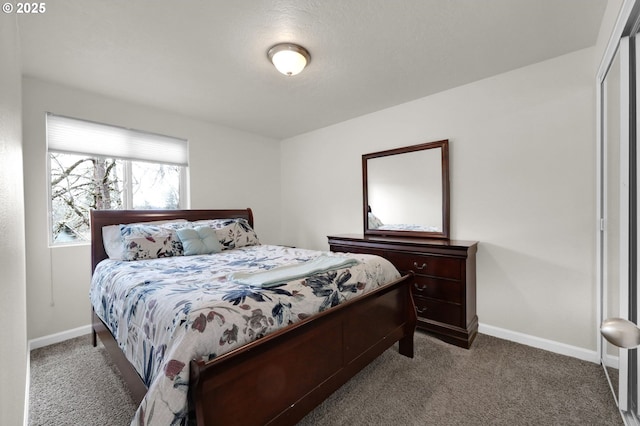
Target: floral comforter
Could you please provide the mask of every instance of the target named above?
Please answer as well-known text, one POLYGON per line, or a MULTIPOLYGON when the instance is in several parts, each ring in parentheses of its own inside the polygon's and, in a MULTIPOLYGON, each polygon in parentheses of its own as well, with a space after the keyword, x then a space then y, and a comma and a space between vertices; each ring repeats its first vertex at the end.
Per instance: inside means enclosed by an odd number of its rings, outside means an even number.
POLYGON ((131 424, 173 425, 188 423, 187 395, 190 359, 209 360, 284 327, 358 296, 399 278, 399 273, 388 261, 380 257, 363 254, 331 253, 267 245, 257 245, 228 250, 209 255, 183 256, 135 261, 104 260, 97 266, 93 276, 90 297, 96 313, 109 328, 127 357, 147 385, 148 391, 131 424), (259 271, 290 264, 302 263, 322 254, 333 256, 350 256, 360 261, 357 265, 318 274, 272 288, 244 285, 229 281, 226 276, 235 271, 259 271))

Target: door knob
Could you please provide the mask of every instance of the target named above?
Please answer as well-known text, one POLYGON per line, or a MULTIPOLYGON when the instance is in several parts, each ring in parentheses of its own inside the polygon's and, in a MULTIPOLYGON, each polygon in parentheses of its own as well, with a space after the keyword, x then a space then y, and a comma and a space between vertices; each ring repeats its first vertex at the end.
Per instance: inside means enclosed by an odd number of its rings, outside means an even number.
POLYGON ((604 320, 600 330, 603 337, 612 344, 618 347, 630 349, 640 346, 640 329, 635 324, 628 320, 620 318, 609 318, 604 320))

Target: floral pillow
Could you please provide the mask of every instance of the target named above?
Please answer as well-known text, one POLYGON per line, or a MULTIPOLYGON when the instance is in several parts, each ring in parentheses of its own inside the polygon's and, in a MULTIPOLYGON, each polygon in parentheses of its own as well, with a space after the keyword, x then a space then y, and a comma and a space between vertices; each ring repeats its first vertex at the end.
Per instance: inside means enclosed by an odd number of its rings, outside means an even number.
POLYGON ((192 222, 192 226, 206 226, 215 229, 218 238, 223 250, 238 248, 246 246, 260 245, 257 235, 251 227, 246 219, 240 218, 234 218, 232 219, 215 219, 192 222))
POLYGON ((105 250, 109 258, 113 260, 123 260, 125 248, 121 228, 125 226, 142 225, 161 225, 173 229, 178 229, 188 225, 188 221, 184 219, 175 219, 173 220, 166 220, 132 223, 125 225, 121 224, 115 225, 108 225, 102 227, 103 242, 105 250))
POLYGON ((260 245, 260 242, 257 235, 250 225, 246 219, 240 218, 236 220, 235 246, 238 247, 260 245))
POLYGON ((178 236, 175 228, 180 228, 188 225, 188 222, 180 224, 173 224, 155 225, 141 224, 121 225, 120 231, 124 247, 123 259, 128 261, 166 257, 179 256, 183 256, 183 246, 178 236))

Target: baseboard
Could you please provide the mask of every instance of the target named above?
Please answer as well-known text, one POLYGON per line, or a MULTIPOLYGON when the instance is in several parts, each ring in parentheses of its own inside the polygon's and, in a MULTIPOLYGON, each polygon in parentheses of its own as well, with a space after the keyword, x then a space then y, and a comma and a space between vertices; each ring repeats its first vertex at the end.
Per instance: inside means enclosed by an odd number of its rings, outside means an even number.
POLYGON ((577 347, 554 341, 533 336, 480 323, 479 326, 479 333, 480 333, 507 340, 533 347, 568 356, 595 363, 600 365, 600 360, 597 351, 588 350, 583 348, 577 347))
MULTIPOLYGON (((478 332, 480 333, 526 345, 537 348, 564 355, 599 364, 600 360, 597 352, 578 347, 509 330, 480 323, 478 332)), ((29 351, 91 333, 91 325, 86 325, 81 327, 50 335, 34 339, 28 341, 29 351)), ((617 367, 617 360, 609 359, 609 363, 617 367)))
POLYGON ((29 351, 50 345, 81 336, 91 333, 91 325, 84 326, 69 330, 38 338, 33 339, 28 341, 28 345, 29 351))

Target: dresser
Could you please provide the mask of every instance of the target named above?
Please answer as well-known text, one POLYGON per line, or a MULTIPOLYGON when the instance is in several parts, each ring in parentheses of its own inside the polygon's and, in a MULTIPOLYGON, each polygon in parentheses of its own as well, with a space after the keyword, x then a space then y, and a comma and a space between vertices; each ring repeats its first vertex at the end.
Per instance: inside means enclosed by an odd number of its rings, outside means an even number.
POLYGON ((478 320, 476 313, 476 262, 477 242, 469 241, 443 240, 417 238, 365 236, 356 234, 328 236, 330 251, 373 254, 381 256, 389 260, 403 275, 413 271, 414 281, 412 289, 418 317, 418 328, 428 332, 449 343, 466 348, 470 347, 477 334, 478 320))

